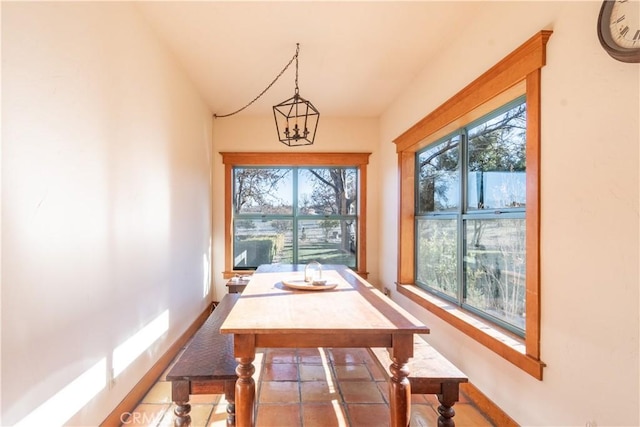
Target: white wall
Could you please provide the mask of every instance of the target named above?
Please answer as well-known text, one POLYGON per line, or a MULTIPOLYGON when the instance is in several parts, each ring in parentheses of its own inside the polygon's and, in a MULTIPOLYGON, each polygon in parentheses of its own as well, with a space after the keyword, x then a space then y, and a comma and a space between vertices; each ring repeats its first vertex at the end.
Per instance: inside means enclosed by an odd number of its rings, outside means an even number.
MULTIPOLYGON (((520 424, 542 426, 580 426, 592 421, 601 426, 640 426, 639 389, 639 219, 640 64, 624 64, 609 57, 600 46, 596 34, 596 22, 601 2, 487 2, 472 26, 457 32, 449 48, 441 53, 381 118, 380 183, 386 203, 380 206, 380 259, 395 260, 398 230, 385 224, 397 224, 397 158, 392 140, 543 28, 554 30, 547 47, 547 64, 542 71, 542 108, 541 273, 542 302, 541 345, 542 360, 547 363, 543 381, 536 380, 398 294, 393 297, 433 328, 429 340, 469 375, 471 381, 520 424)), ((396 278, 397 269, 393 262, 380 264, 380 279, 390 285, 396 278)))
MULTIPOLYGON (((214 235, 213 248, 216 254, 224 254, 224 167, 220 152, 298 152, 302 153, 323 152, 373 152, 376 147, 379 136, 378 120, 371 118, 336 118, 323 116, 321 107, 317 105, 321 114, 315 141, 313 145, 297 147, 287 147, 278 141, 273 116, 266 117, 234 116, 227 118, 215 118, 213 128, 213 158, 214 182, 213 193, 220 196, 214 197, 213 220, 213 231, 214 235)), ((380 195, 377 184, 379 158, 374 152, 369 158, 367 169, 368 182, 367 193, 367 266, 370 273, 369 281, 376 286, 378 275, 378 241, 377 230, 380 195)), ((214 257, 213 279, 216 297, 226 293, 225 282, 222 276, 225 264, 222 255, 214 257)))
POLYGON ((9 426, 21 420, 77 378, 89 379, 80 393, 54 406, 72 412, 58 416, 45 410, 46 422, 34 425, 95 425, 101 422, 154 363, 206 307, 211 295, 209 279, 211 115, 194 88, 130 3, 14 3, 2 2, 2 417, 0 424, 9 426), (112 388, 108 382, 114 349, 168 309, 168 329, 121 373, 112 388), (94 397, 82 409, 73 404, 94 397))

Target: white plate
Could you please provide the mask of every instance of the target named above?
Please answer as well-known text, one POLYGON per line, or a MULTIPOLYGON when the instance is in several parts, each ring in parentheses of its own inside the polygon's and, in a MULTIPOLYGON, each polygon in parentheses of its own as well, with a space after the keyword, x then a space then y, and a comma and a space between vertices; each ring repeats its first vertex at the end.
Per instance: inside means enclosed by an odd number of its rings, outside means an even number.
POLYGON ((305 290, 318 291, 332 289, 336 287, 338 283, 326 283, 322 285, 314 285, 304 281, 303 279, 283 279, 282 283, 286 286, 293 289, 305 290))

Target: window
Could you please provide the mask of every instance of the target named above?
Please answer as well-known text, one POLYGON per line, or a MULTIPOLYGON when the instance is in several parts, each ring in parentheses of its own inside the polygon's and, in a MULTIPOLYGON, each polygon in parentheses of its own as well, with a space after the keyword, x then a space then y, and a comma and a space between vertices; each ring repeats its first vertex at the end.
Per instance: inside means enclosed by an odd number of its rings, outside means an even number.
POLYGON ((271 263, 305 264, 313 260, 326 264, 339 264, 348 265, 366 278, 366 167, 370 153, 316 153, 305 155, 290 153, 221 153, 225 165, 226 185, 225 204, 227 233, 226 238, 225 277, 229 277, 239 271, 256 269, 260 264, 271 263))
POLYGON ((340 264, 357 269, 357 259, 356 255, 357 235, 358 169, 353 167, 308 168, 304 167, 252 167, 238 166, 233 168, 234 184, 233 207, 234 269, 256 269, 259 265, 272 263, 305 264, 314 260, 324 264, 340 264))
POLYGON ((519 99, 421 150, 416 153, 416 178, 415 237, 416 245, 415 280, 416 284, 488 320, 523 336, 525 328, 525 239, 526 175, 526 107, 524 97, 519 99))
POLYGON ((400 215, 398 249, 398 292, 415 302, 539 380, 545 363, 540 360, 540 172, 540 115, 541 69, 546 63, 546 44, 552 32, 542 30, 461 91, 394 140, 399 159, 400 187, 400 215))

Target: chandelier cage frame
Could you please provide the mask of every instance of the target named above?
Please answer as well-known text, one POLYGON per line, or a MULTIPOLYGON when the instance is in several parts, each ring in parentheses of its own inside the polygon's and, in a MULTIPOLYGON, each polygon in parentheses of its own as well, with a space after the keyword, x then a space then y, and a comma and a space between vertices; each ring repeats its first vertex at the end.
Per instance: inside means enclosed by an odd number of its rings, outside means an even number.
POLYGON ((285 145, 292 146, 311 145, 314 141, 317 129, 320 114, 313 104, 300 96, 297 90, 294 96, 273 107, 274 117, 279 139, 285 145))
POLYGON ((295 91, 293 96, 273 107, 274 118, 279 141, 284 144, 290 147, 294 146, 313 145, 317 130, 320 114, 317 108, 309 101, 299 95, 298 77, 299 65, 298 61, 300 44, 297 42, 295 54, 283 69, 267 87, 251 101, 239 109, 231 113, 222 115, 214 114, 214 118, 220 118, 232 116, 242 111, 251 105, 266 93, 284 73, 295 60, 295 91))

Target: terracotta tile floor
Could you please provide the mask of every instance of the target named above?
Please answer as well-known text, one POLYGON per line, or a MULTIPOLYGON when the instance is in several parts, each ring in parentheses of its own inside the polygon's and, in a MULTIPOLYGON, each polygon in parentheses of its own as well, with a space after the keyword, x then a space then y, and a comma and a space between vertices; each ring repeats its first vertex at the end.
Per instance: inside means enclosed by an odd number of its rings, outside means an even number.
MULTIPOLYGON (((256 371, 254 378, 256 382, 257 402, 256 425, 260 427, 278 427, 299 426, 310 427, 361 426, 372 427, 389 425, 388 387, 386 381, 366 350, 360 349, 267 349, 258 353, 255 361, 256 371)), ((165 378, 168 368, 139 404, 125 426, 172 426, 174 418, 170 384, 165 378)), ((193 395, 190 399, 192 426, 226 427, 226 402, 223 395, 193 395)), ((412 395, 412 426, 437 426, 437 398, 432 395, 412 395)), ((469 401, 461 394, 461 401, 454 405, 456 426, 492 426, 491 422, 469 401)))

